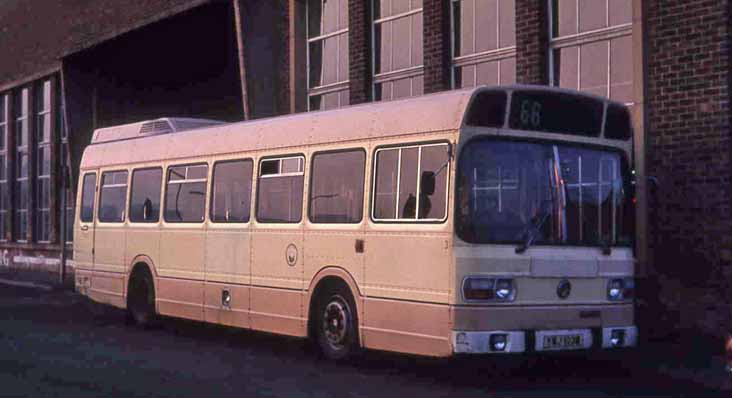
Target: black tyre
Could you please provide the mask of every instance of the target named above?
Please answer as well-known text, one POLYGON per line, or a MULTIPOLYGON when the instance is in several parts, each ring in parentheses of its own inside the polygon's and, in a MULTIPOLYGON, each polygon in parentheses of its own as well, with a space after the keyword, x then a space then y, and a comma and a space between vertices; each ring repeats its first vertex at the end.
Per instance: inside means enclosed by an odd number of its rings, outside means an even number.
POLYGON ((355 303, 349 290, 344 288, 336 288, 328 291, 321 295, 315 308, 315 321, 314 325, 315 341, 321 354, 327 359, 340 361, 355 356, 359 350, 358 321, 355 303))
POLYGON ((146 327, 151 326, 154 322, 156 317, 155 306, 155 292, 152 277, 147 269, 135 271, 130 279, 128 292, 127 303, 128 318, 133 323, 139 326, 146 327))

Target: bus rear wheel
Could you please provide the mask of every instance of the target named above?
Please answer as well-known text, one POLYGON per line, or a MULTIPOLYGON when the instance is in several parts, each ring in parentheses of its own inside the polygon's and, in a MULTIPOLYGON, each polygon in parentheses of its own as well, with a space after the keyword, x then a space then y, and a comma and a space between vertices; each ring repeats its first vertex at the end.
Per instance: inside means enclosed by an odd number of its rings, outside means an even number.
POLYGON ((129 283, 127 308, 128 312, 128 319, 137 326, 147 327, 152 325, 156 317, 155 306, 155 293, 151 275, 147 269, 136 270, 132 275, 129 283))
POLYGON ((332 360, 343 360, 354 356, 359 349, 356 308, 351 293, 341 287, 330 291, 323 295, 316 306, 315 333, 316 342, 320 352, 325 358, 332 360))

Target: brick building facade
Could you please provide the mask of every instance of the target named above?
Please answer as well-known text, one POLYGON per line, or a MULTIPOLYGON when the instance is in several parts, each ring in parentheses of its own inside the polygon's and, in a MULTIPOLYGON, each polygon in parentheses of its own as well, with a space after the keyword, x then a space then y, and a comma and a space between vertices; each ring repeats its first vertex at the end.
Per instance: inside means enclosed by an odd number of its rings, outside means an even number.
POLYGON ((481 84, 550 84, 588 91, 626 102, 632 109, 635 122, 635 167, 638 178, 638 257, 643 309, 638 323, 647 325, 648 336, 659 336, 675 328, 719 335, 729 328, 732 297, 732 216, 730 208, 730 8, 730 1, 590 0, 285 0, 254 1, 232 0, 19 0, 0 3, 0 229, 0 251, 3 265, 57 269, 62 246, 71 249, 74 187, 79 159, 95 128, 165 116, 202 117, 234 121, 404 97, 481 84), (68 164, 71 176, 68 190, 63 171, 68 164))

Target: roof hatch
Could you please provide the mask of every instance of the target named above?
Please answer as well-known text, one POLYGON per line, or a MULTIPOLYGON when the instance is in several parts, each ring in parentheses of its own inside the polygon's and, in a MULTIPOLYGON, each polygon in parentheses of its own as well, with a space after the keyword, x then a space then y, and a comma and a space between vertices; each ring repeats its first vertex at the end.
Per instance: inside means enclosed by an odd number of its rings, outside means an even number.
POLYGON ((92 144, 108 142, 131 139, 157 135, 173 133, 201 128, 216 125, 224 124, 225 122, 216 120, 187 118, 160 118, 157 119, 104 128, 95 130, 92 140, 92 144))

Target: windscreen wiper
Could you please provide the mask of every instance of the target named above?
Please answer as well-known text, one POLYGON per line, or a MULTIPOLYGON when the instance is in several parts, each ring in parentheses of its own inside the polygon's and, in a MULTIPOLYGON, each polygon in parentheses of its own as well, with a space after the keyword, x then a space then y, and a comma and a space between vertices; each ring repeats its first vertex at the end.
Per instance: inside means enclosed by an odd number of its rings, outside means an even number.
POLYGON ((530 225, 529 224, 522 234, 522 235, 526 234, 526 239, 520 244, 515 248, 515 253, 520 254, 524 253, 531 245, 535 239, 537 232, 539 232, 546 221, 550 217, 550 212, 543 212, 537 224, 532 222, 530 225))

